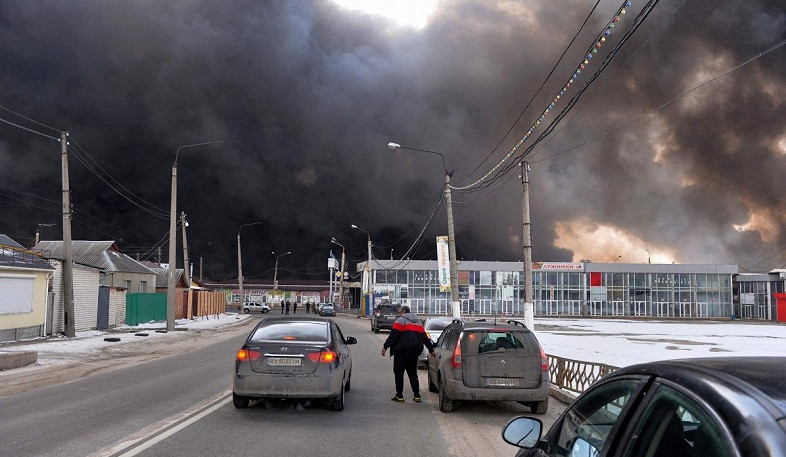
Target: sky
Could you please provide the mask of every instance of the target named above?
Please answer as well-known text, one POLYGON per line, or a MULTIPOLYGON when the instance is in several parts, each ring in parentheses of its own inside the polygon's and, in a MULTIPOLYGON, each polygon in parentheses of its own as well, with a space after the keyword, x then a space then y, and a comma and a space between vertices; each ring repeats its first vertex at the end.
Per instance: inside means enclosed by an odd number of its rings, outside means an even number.
MULTIPOLYGON (((771 322, 717 321, 694 321, 690 322, 586 319, 555 319, 535 318, 534 332, 547 354, 575 360, 606 364, 621 367, 637 363, 680 358, 743 356, 786 356, 786 326, 771 322)), ((26 344, 0 345, 0 351, 38 351, 38 366, 59 365, 90 357, 107 347, 157 339, 183 338, 186 332, 158 333, 153 330, 166 328, 164 323, 159 322, 130 327, 119 327, 113 332, 90 331, 78 332, 75 338, 61 338, 45 342, 33 340, 26 344), (103 341, 106 336, 121 338, 116 342, 103 341), (136 336, 132 330, 147 333, 145 337, 136 336), (127 329, 129 333, 116 333, 127 329)), ((246 319, 250 315, 240 315, 224 313, 207 319, 177 320, 176 327, 195 331, 231 325, 246 319)))
POLYGON ((738 264, 742 271, 762 272, 786 266, 786 94, 786 13, 780 0, 632 1, 621 15, 622 1, 456 1, 400 2, 395 9, 369 9, 375 2, 321 0, 297 2, 249 1, 231 3, 205 0, 30 2, 0 2, 0 232, 29 247, 39 227, 42 239, 62 239, 60 131, 69 132, 69 172, 73 239, 115 240, 123 253, 146 260, 167 262, 172 167, 177 154, 177 212, 186 212, 188 249, 196 277, 224 280, 237 278, 237 238, 241 234, 244 278, 272 280, 277 253, 293 252, 279 261, 278 278, 326 279, 329 250, 340 256, 343 244, 351 273, 355 262, 366 260, 366 237, 371 237, 375 258, 436 259, 435 236, 448 234, 444 201, 438 206, 447 166, 451 176, 457 259, 522 261, 522 188, 518 164, 526 159, 534 261, 567 261, 738 264), (389 141, 442 155, 404 149, 388 150, 389 141))

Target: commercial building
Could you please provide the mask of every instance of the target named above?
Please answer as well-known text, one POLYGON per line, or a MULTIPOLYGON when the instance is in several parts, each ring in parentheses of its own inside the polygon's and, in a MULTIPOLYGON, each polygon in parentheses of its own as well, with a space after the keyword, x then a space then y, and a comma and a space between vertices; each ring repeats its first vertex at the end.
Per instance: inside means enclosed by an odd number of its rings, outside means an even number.
MULTIPOLYGON (((776 317, 774 293, 784 292, 784 273, 776 272, 752 276, 740 275, 737 265, 596 263, 588 262, 533 262, 533 282, 534 312, 536 316, 568 316, 686 318, 726 318, 735 317, 769 320, 776 317)), ((523 262, 461 261, 458 265, 458 287, 462 315, 524 315, 523 262)), ((423 314, 450 314, 450 292, 439 290, 437 261, 403 260, 372 260, 370 267, 374 302, 384 299, 410 306, 415 312, 423 314)), ((357 272, 365 272, 366 262, 357 265, 357 272)))

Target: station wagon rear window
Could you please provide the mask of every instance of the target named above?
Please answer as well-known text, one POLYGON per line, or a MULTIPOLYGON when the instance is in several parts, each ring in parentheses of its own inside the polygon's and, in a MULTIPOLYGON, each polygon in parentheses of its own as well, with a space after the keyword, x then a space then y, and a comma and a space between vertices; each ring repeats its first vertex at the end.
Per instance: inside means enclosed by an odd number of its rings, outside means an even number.
POLYGON ((256 330, 250 340, 256 342, 265 341, 298 342, 320 343, 324 344, 329 341, 329 332, 327 323, 315 322, 289 322, 285 323, 278 323, 262 326, 256 330))
POLYGON ((503 350, 507 352, 513 351, 525 355, 540 356, 540 348, 534 335, 530 332, 518 331, 509 331, 493 329, 486 330, 476 330, 468 332, 464 340, 468 355, 474 353, 480 354, 503 350))
POLYGON ((397 314, 399 310, 399 306, 395 305, 381 305, 378 307, 378 311, 383 315, 393 314, 397 314))

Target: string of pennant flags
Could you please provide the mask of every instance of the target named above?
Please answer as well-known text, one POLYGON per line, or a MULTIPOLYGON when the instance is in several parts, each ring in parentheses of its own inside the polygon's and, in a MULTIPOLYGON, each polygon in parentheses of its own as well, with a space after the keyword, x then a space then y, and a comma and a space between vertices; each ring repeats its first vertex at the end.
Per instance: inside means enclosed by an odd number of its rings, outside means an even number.
POLYGON ((533 133, 549 113, 557 104, 562 97, 590 63, 599 50, 611 35, 616 25, 626 13, 628 8, 632 5, 632 1, 625 1, 617 11, 613 18, 609 21, 604 31, 599 35, 594 44, 584 57, 583 61, 578 65, 570 78, 537 119, 530 127, 524 135, 499 162, 480 178, 471 184, 464 186, 449 186, 454 190, 465 190, 476 186, 484 181, 501 166, 507 162, 533 133))

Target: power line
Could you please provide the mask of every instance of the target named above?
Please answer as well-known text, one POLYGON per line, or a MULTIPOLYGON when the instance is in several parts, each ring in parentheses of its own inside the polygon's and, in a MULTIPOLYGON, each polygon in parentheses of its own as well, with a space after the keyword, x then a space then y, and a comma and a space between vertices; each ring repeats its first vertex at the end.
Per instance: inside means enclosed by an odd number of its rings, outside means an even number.
POLYGON ((620 41, 604 59, 600 67, 570 101, 557 117, 538 138, 535 142, 516 157, 514 155, 550 112, 572 84, 576 81, 581 73, 593 58, 611 33, 615 25, 626 12, 625 8, 631 5, 631 1, 626 1, 618 8, 617 13, 607 24, 605 30, 598 35, 586 53, 584 60, 575 71, 569 80, 526 133, 500 161, 478 180, 466 186, 451 186, 452 189, 465 190, 484 184, 489 176, 496 172, 493 180, 506 173, 522 159, 532 147, 548 135, 564 116, 575 104, 583 93, 608 65, 621 47, 640 26, 652 10, 659 0, 650 0, 642 9, 634 20, 634 24, 620 41), (499 169, 506 162, 510 163, 505 168, 499 169))
POLYGON ((540 86, 535 92, 520 113, 515 121, 505 133, 497 144, 489 153, 467 176, 471 175, 483 165, 500 146, 519 122, 536 97, 541 93, 541 91, 565 56, 567 52, 573 44, 581 32, 596 9, 601 0, 598 0, 593 7, 578 30, 564 50, 540 86))

